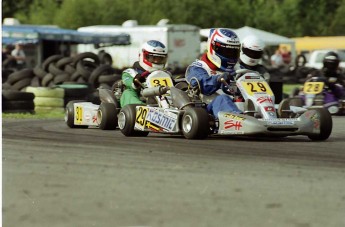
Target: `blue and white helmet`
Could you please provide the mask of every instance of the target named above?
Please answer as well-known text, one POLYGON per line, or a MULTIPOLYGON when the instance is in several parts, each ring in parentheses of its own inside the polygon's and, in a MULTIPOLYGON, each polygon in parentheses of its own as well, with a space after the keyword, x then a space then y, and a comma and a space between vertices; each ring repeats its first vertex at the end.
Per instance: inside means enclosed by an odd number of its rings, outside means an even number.
POLYGON ((229 29, 223 28, 219 28, 215 29, 211 29, 210 32, 207 43, 207 56, 210 61, 219 68, 224 71, 228 71, 232 70, 234 66, 237 62, 239 58, 240 52, 240 41, 236 33, 229 29))
POLYGON ((154 40, 151 40, 146 42, 142 45, 141 50, 139 56, 139 63, 141 67, 150 72, 157 70, 164 69, 167 61, 168 54, 166 46, 162 43, 158 41, 154 40))

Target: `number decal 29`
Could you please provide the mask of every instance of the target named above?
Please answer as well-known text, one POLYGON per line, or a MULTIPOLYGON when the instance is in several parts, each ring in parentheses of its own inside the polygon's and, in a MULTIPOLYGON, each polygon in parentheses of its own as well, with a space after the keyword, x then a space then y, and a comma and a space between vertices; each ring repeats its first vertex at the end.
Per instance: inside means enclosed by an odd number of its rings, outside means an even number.
POLYGON ((259 82, 257 83, 255 83, 247 82, 247 85, 249 85, 251 92, 258 92, 258 88, 261 92, 266 92, 267 90, 264 84, 259 82))
POLYGON ((145 106, 141 106, 137 109, 136 116, 136 123, 137 123, 142 126, 144 126, 146 122, 146 117, 148 112, 148 108, 144 107, 145 106))
POLYGON ((248 94, 253 95, 253 94, 258 92, 262 93, 266 93, 270 95, 273 95, 273 93, 266 82, 242 82, 242 85, 247 92, 248 94))

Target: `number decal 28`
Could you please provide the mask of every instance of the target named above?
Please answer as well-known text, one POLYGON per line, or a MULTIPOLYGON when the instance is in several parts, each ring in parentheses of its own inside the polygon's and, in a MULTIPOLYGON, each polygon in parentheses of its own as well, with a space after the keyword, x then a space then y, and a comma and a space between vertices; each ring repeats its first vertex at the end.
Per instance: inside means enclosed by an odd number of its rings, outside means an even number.
POLYGON ((322 92, 324 85, 324 83, 322 82, 306 82, 303 88, 303 92, 307 94, 317 94, 321 92, 322 92))

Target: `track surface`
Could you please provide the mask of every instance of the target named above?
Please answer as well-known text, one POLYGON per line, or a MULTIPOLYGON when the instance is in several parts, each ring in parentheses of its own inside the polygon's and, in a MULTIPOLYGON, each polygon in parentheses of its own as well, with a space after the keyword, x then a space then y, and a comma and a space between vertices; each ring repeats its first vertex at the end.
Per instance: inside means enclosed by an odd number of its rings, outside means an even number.
POLYGON ((25 120, 3 119, 3 139, 3 227, 37 227, 140 226, 242 226, 246 226, 338 227, 345 227, 345 117, 333 117, 333 133, 326 142, 312 142, 306 137, 302 136, 279 139, 246 139, 213 137, 202 141, 187 140, 179 136, 152 134, 145 138, 128 138, 123 136, 120 131, 102 131, 98 129, 69 129, 61 119, 51 120, 25 120))

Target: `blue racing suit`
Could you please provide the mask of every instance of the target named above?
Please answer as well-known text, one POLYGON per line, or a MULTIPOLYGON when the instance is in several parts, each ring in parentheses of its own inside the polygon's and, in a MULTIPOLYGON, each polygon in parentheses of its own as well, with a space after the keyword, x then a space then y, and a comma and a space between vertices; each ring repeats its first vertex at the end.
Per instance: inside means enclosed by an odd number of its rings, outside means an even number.
MULTIPOLYGON (((197 87, 200 85, 201 94, 208 96, 215 94, 217 90, 222 89, 225 93, 227 89, 222 83, 218 81, 219 76, 224 72, 220 71, 212 70, 208 64, 203 60, 196 60, 187 68, 185 77, 188 83, 193 87, 197 87)), ((217 120, 219 111, 237 113, 242 113, 234 103, 229 95, 225 94, 219 94, 207 105, 207 109, 209 113, 213 115, 217 120)))

